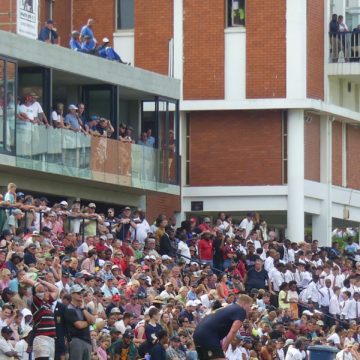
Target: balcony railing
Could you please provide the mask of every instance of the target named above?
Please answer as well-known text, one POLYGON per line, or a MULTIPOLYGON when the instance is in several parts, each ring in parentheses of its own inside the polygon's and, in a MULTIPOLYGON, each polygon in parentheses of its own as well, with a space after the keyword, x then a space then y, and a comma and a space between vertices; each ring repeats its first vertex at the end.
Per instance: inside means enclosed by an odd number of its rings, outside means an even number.
POLYGON ((157 149, 145 146, 122 142, 117 140, 98 136, 92 136, 66 129, 47 128, 42 125, 34 125, 27 122, 17 121, 16 128, 16 166, 39 171, 57 174, 131 187, 171 193, 178 193, 178 177, 178 156, 168 149, 157 149))
POLYGON ((339 63, 350 62, 359 62, 360 58, 360 32, 347 32, 329 33, 329 39, 330 43, 329 48, 330 49, 329 56, 329 62, 335 62, 339 63))

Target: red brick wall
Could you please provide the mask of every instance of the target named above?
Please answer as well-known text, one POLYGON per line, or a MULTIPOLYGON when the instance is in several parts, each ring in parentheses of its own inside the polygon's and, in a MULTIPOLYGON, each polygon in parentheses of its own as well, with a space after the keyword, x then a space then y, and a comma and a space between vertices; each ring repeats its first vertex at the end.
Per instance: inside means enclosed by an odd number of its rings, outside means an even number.
POLYGON ((348 125, 347 128, 347 147, 346 145, 347 151, 347 187, 356 189, 360 189, 360 170, 359 166, 360 162, 360 129, 356 128, 353 126, 348 125))
POLYGON ((16 10, 17 4, 17 0, 1 0, 0 3, 0 30, 2 30, 16 33, 16 18, 17 14, 16 10))
POLYGON ((307 0, 307 97, 324 100, 324 46, 322 46, 324 37, 324 0, 307 0))
POLYGON ((304 122, 305 152, 305 179, 310 180, 316 181, 320 181, 320 117, 313 115, 311 115, 311 122, 304 122))
POLYGON ((72 30, 71 23, 71 0, 62 0, 53 2, 53 18, 56 23, 56 27, 60 37, 60 45, 67 47, 70 39, 70 35, 72 30))
POLYGON ((266 1, 262 0, 252 0, 246 2, 246 98, 281 98, 286 97, 286 0, 280 0, 266 1))
POLYGON ((342 185, 342 123, 335 121, 332 126, 332 184, 340 186, 342 185))
POLYGON ((281 148, 282 140, 281 111, 214 111, 210 112, 191 112, 190 147, 190 185, 195 186, 259 185, 273 185, 282 183, 282 177, 281 148))
POLYGON ((168 217, 172 216, 176 212, 181 212, 181 201, 180 196, 170 195, 166 194, 162 194, 158 193, 160 194, 147 195, 146 200, 146 217, 150 224, 155 220, 160 213, 164 213, 168 217))
MULTIPOLYGON (((102 39, 104 37, 112 38, 112 35, 115 29, 115 0, 74 0, 73 3, 73 19, 72 30, 76 30, 81 31, 82 26, 86 24, 89 18, 92 18, 96 21, 93 28, 95 37, 99 43, 102 39)), ((64 45, 67 46, 67 45, 64 41, 64 45)))
POLYGON ((165 0, 150 0, 152 1, 135 0, 135 60, 135 65, 142 68, 167 75, 168 73, 168 47, 169 41, 173 36, 173 1, 165 0))
POLYGON ((184 0, 184 72, 184 99, 224 99, 224 36, 225 16, 224 1, 218 0, 209 0, 205 2, 200 0, 184 0))

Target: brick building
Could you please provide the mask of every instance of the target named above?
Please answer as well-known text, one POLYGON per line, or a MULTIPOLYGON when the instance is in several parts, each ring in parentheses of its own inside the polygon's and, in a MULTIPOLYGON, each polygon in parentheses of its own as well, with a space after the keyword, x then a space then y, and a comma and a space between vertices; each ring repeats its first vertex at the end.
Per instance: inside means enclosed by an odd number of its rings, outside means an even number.
MULTIPOLYGON (((303 238, 305 228, 311 228, 313 236, 325 244, 330 242, 332 226, 357 225, 360 220, 360 188, 359 145, 360 68, 349 33, 343 36, 350 45, 344 61, 331 61, 335 51, 329 39, 328 28, 332 13, 342 14, 354 29, 360 20, 356 11, 360 1, 324 0, 210 0, 206 2, 190 0, 103 0, 99 9, 99 2, 94 0, 58 1, 39 0, 41 24, 50 16, 57 22, 62 44, 66 47, 71 30, 81 28, 88 18, 95 18, 95 34, 98 40, 105 36, 112 39, 114 46, 126 61, 130 61, 136 67, 180 79, 180 126, 177 135, 181 160, 181 209, 179 219, 189 215, 215 214, 220 211, 230 212, 239 218, 248 210, 263 212, 271 223, 286 227, 288 237, 296 242, 303 238)), ((0 24, 5 30, 15 31, 13 14, 9 10, 9 19, 0 18, 0 24)), ((154 199, 161 209, 161 202, 154 199)))

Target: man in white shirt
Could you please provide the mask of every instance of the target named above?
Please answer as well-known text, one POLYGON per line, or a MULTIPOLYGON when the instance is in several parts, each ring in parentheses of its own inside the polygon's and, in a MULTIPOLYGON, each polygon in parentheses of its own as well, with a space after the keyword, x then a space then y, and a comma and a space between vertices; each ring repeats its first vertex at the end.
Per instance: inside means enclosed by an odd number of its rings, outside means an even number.
POLYGON ((281 284, 285 282, 285 265, 282 263, 277 263, 274 270, 273 268, 269 273, 269 278, 271 281, 273 286, 272 287, 275 292, 279 292, 281 284))
POLYGON ((351 352, 353 344, 348 344, 343 350, 339 351, 336 355, 336 360, 356 360, 353 357, 351 352))
MULTIPOLYGON (((326 278, 325 283, 325 287, 320 288, 320 292, 319 303, 321 311, 326 315, 330 314, 329 313, 330 298, 334 296, 334 293, 331 287, 331 280, 326 278)), ((325 316, 325 321, 327 324, 329 320, 328 316, 325 316)))
POLYGON ((253 218, 255 214, 251 212, 248 212, 246 216, 241 222, 239 226, 240 229, 245 229, 245 240, 248 237, 254 226, 253 223, 253 218))
POLYGON ((347 311, 347 318, 350 320, 355 320, 359 319, 360 315, 360 302, 359 304, 360 294, 356 292, 353 295, 353 299, 350 299, 347 311))
POLYGON ((274 260, 277 254, 277 252, 273 249, 272 248, 269 252, 269 256, 266 259, 264 263, 264 268, 269 274, 270 270, 274 267, 274 260))
POLYGON ((302 340, 295 340, 297 341, 293 345, 289 347, 286 355, 285 360, 302 360, 302 354, 301 352, 303 348, 303 344, 302 340))
POLYGON ((341 312, 341 317, 344 319, 348 320, 349 318, 349 314, 350 300, 351 294, 349 291, 345 291, 343 292, 342 293, 343 300, 340 304, 341 312))
POLYGON ((314 275, 313 278, 313 280, 309 282, 308 287, 305 289, 306 293, 306 299, 309 300, 309 299, 314 303, 319 304, 319 299, 321 296, 320 290, 321 288, 319 281, 319 277, 318 275, 314 275))
POLYGON ((339 300, 340 293, 340 289, 339 287, 335 287, 334 290, 334 295, 331 297, 329 307, 329 314, 333 317, 339 319, 341 314, 340 303, 340 298, 339 300))
POLYGON ((343 286, 343 282, 345 279, 344 275, 340 274, 339 269, 336 265, 332 269, 332 273, 331 273, 324 278, 326 279, 330 279, 332 288, 333 288, 336 286, 342 288, 343 286))
POLYGON ((189 247, 188 246, 185 241, 186 239, 186 235, 180 235, 179 240, 177 247, 177 252, 181 254, 183 259, 185 260, 186 264, 189 264, 191 260, 191 256, 189 247))
POLYGON ((32 107, 34 112, 35 118, 37 118, 40 124, 42 124, 42 123, 46 125, 46 127, 49 127, 49 123, 47 118, 42 108, 42 107, 38 101, 38 97, 36 93, 32 93, 30 94, 31 98, 31 107, 32 107))
POLYGON ((94 245, 94 238, 91 236, 87 236, 85 240, 77 249, 77 256, 79 260, 86 258, 89 250, 89 247, 94 245))
POLYGON ((237 360, 242 359, 242 354, 241 350, 239 346, 240 342, 239 338, 236 336, 231 342, 228 347, 225 354, 227 360, 237 360))
POLYGON ((11 338, 13 334, 13 330, 8 326, 6 326, 1 329, 0 346, 0 359, 7 359, 14 358, 12 357, 18 358, 18 355, 14 349, 10 341, 11 338))

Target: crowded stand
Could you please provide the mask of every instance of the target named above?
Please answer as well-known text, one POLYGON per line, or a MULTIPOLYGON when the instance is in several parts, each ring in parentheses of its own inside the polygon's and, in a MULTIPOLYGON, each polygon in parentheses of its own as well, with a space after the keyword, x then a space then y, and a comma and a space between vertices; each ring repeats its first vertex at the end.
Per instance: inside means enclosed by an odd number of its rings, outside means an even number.
POLYGON ((106 213, 97 212, 97 204, 76 199, 71 203, 65 200, 52 204, 45 196, 37 197, 18 191, 15 184, 9 183, 7 193, 0 196, 0 282, 1 298, 0 329, 0 357, 24 359, 124 359, 181 360, 185 359, 288 360, 309 358, 308 347, 312 345, 328 345, 337 352, 337 360, 358 360, 360 335, 360 249, 354 231, 337 229, 343 243, 333 242, 332 247, 320 247, 318 241, 307 236, 304 241, 295 242, 285 238, 279 230, 268 226, 259 214, 250 212, 239 221, 222 212, 215 218, 194 216, 178 224, 174 216, 159 214, 156 219, 147 219, 144 211, 125 206, 119 212, 111 206, 106 213))

